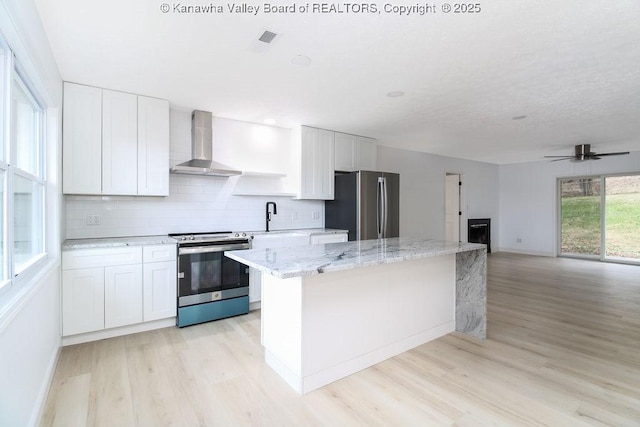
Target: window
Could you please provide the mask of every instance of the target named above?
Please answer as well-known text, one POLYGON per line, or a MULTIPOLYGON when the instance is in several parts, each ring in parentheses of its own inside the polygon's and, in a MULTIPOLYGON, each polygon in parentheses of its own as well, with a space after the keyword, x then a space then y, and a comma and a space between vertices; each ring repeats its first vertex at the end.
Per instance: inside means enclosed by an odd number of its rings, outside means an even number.
POLYGON ((10 50, 0 42, 0 231, 0 291, 11 286, 14 278, 26 271, 45 256, 45 190, 46 186, 44 164, 44 110, 37 97, 16 67, 10 50))
POLYGON ((632 175, 606 175, 559 179, 560 201, 560 254, 565 255, 633 263, 640 263, 640 241, 637 236, 640 225, 640 174, 632 175))

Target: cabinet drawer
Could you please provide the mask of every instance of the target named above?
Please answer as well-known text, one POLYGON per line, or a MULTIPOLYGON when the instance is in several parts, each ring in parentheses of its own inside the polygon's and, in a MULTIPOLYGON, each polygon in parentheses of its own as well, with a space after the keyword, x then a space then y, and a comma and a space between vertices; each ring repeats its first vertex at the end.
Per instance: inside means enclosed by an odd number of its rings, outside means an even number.
POLYGON ((176 245, 172 244, 167 244, 163 245, 143 246, 143 262, 146 263, 151 262, 174 261, 177 259, 177 252, 176 245))
POLYGON ((119 247, 117 248, 107 248, 85 249, 66 251, 62 253, 62 269, 67 270, 83 268, 101 267, 122 265, 137 264, 142 263, 142 247, 119 247))

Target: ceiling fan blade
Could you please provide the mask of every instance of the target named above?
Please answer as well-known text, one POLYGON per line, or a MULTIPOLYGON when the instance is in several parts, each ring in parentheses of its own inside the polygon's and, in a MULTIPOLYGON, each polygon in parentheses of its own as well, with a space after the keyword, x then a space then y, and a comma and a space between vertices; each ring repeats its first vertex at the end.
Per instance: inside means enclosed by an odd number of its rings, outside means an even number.
POLYGON ((626 155, 631 153, 629 152, 613 152, 611 153, 594 153, 595 155, 599 157, 605 156, 622 155, 626 155))
POLYGON ((543 156, 546 158, 571 158, 574 156, 543 156))
MULTIPOLYGON (((571 157, 570 157, 557 158, 549 161, 553 162, 567 160, 573 159, 574 158, 572 155, 571 157)), ((560 157, 558 156, 552 156, 555 157, 560 157)), ((544 157, 548 157, 550 156, 546 156, 544 157)))

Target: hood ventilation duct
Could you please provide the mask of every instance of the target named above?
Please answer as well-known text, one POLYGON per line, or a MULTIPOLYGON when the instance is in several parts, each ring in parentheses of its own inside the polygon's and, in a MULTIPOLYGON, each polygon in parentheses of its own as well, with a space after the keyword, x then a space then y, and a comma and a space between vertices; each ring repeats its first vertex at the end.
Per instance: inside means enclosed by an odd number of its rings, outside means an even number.
POLYGON ((192 114, 192 125, 191 129, 192 149, 192 159, 188 161, 178 164, 169 170, 173 173, 215 176, 230 176, 241 175, 242 172, 216 162, 212 161, 212 113, 204 111, 195 110, 192 114))

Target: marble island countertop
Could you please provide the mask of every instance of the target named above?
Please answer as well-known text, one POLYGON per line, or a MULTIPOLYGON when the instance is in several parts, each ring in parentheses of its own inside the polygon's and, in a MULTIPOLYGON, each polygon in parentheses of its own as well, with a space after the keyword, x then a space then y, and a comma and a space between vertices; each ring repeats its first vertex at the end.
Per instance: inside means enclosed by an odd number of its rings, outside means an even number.
POLYGON ((374 265, 398 262, 421 258, 438 256, 482 249, 486 249, 486 245, 473 243, 461 243, 410 237, 403 237, 378 240, 354 241, 301 247, 231 251, 225 252, 228 257, 281 279, 357 268, 374 265))

